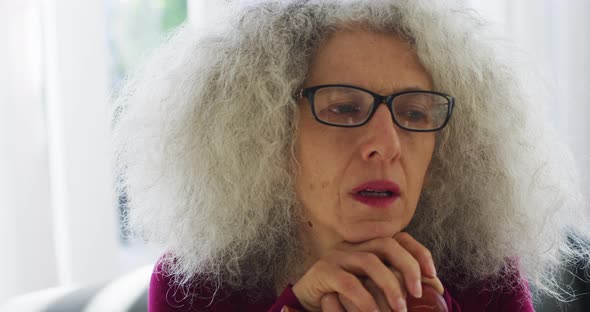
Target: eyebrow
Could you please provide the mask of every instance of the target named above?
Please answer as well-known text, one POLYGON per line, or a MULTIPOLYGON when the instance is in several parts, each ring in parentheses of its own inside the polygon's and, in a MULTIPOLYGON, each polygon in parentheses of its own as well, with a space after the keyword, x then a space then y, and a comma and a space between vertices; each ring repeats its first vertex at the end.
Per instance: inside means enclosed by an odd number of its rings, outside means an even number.
MULTIPOLYGON (((376 91, 375 90, 363 87, 356 84, 344 83, 328 83, 324 85, 339 85, 356 87, 376 93, 382 96, 386 96, 399 93, 414 91, 433 91, 433 89, 431 88, 423 88, 416 85, 411 85, 411 86, 400 89, 395 89, 394 87, 394 92, 390 93, 389 92, 385 93, 376 91)), ((299 92, 293 96, 297 99, 302 97, 301 91, 306 88, 309 88, 307 87, 303 87, 303 86, 299 88, 299 92)), ((319 85, 323 85, 325 84, 321 84, 319 85)))
POLYGON ((415 86, 412 86, 408 87, 400 89, 394 89, 394 92, 390 93, 389 92, 386 94, 393 94, 402 92, 413 91, 431 91, 431 89, 430 88, 426 88, 415 86))

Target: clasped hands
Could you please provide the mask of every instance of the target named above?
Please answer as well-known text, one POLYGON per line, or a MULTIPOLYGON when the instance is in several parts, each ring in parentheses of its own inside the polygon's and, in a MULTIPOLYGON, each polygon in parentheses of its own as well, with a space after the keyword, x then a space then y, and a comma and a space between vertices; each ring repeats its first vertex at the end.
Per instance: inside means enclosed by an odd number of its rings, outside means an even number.
POLYGON ((432 296, 433 289, 438 294, 443 294, 443 287, 437 276, 431 252, 406 232, 401 232, 390 238, 378 238, 357 244, 341 243, 318 260, 308 270, 291 288, 303 307, 308 311, 343 312, 407 311, 406 295, 420 299, 423 295, 423 284, 431 287, 426 295, 432 296))

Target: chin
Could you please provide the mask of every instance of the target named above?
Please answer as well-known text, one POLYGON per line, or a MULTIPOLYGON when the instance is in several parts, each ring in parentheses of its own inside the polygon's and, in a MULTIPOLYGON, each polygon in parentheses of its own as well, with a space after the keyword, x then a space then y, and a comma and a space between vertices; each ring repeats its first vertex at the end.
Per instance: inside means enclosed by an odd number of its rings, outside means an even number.
POLYGON ((365 221, 352 225, 346 226, 345 230, 340 233, 344 241, 351 243, 359 243, 370 240, 378 238, 388 237, 392 237, 396 234, 403 230, 403 227, 397 225, 390 222, 380 221, 365 221))

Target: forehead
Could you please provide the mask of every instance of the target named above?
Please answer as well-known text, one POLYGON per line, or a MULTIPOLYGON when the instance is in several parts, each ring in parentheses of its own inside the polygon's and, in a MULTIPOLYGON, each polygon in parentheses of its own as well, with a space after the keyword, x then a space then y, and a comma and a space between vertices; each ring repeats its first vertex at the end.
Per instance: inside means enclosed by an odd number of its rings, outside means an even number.
POLYGON ((397 35, 363 30, 343 30, 334 33, 321 43, 312 59, 305 84, 307 86, 322 84, 349 84, 359 86, 383 94, 391 93, 410 88, 417 88, 427 90, 432 89, 432 81, 430 76, 422 65, 413 47, 408 41, 397 35))

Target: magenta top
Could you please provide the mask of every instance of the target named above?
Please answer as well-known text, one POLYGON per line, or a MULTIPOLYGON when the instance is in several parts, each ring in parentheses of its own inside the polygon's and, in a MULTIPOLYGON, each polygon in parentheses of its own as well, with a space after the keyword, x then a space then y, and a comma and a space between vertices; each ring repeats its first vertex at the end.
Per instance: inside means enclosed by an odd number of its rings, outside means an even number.
MULTIPOLYGON (((161 312, 174 311, 191 312, 196 311, 227 312, 232 311, 255 312, 267 311, 272 312, 280 312, 284 305, 303 310, 298 300, 293 293, 290 284, 278 297, 271 291, 260 296, 255 302, 251 292, 234 292, 229 295, 219 292, 215 295, 215 300, 211 301, 212 292, 204 286, 190 292, 194 295, 187 299, 180 290, 169 286, 169 278, 162 274, 162 268, 157 264, 151 277, 148 300, 148 312, 161 312)), ((520 285, 516 290, 510 291, 505 290, 491 291, 487 290, 485 281, 478 287, 458 289, 443 283, 445 290, 443 295, 450 312, 473 311, 497 311, 510 312, 514 311, 529 312, 534 312, 532 301, 528 284, 516 274, 511 282, 515 285, 520 285)))

